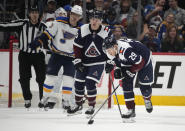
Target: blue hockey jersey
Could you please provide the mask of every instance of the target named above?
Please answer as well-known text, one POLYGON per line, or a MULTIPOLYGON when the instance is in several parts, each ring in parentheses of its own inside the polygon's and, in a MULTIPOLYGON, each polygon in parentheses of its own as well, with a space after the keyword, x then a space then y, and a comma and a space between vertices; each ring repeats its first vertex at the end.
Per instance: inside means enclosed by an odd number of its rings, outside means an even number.
POLYGON ((84 64, 84 65, 88 66, 100 64, 104 64, 107 59, 107 57, 105 53, 103 52, 102 47, 103 41, 105 37, 113 35, 112 34, 109 28, 104 26, 105 25, 101 25, 99 29, 94 31, 93 29, 92 31, 90 24, 86 24, 82 26, 78 32, 78 36, 75 38, 74 42, 74 47, 75 57, 78 58, 82 59, 82 61, 84 64))

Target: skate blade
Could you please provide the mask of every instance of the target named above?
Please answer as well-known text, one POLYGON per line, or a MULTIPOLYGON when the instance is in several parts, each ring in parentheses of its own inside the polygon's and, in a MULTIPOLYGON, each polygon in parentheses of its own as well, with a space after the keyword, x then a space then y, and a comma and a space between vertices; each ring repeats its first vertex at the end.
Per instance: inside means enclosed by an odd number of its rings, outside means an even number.
POLYGON ((134 118, 133 117, 131 118, 123 118, 123 123, 135 123, 136 122, 134 118))
POLYGON ((67 113, 67 116, 72 116, 82 114, 82 111, 78 111, 76 112, 71 114, 67 113))

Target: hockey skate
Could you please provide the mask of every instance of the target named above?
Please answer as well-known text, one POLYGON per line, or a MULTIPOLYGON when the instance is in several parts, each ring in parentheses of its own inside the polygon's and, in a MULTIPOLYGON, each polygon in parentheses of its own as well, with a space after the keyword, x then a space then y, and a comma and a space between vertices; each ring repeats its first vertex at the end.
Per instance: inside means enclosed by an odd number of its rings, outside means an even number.
POLYGON ((40 108, 44 108, 44 104, 41 100, 38 104, 39 109, 40 108))
POLYGON ((47 109, 53 109, 56 103, 54 102, 48 102, 44 105, 44 109, 47 111, 49 110, 47 109))
POLYGON ((31 107, 31 100, 25 100, 25 102, 24 107, 28 109, 29 108, 31 107))
POLYGON ((62 100, 62 107, 64 110, 65 113, 70 107, 69 104, 69 102, 64 100, 63 98, 62 100))
POLYGON ((87 118, 90 118, 93 114, 95 110, 93 106, 89 106, 88 110, 85 111, 85 113, 87 116, 87 118))
POLYGON ((78 114, 82 114, 82 109, 83 107, 79 105, 74 105, 76 106, 71 107, 67 110, 68 116, 77 115, 78 114))
POLYGON ((153 106, 151 100, 144 99, 145 106, 148 113, 151 113, 153 110, 153 106))
POLYGON ((122 114, 123 122, 126 123, 131 123, 135 122, 134 117, 136 116, 135 111, 135 109, 129 109, 127 113, 126 114, 122 114))

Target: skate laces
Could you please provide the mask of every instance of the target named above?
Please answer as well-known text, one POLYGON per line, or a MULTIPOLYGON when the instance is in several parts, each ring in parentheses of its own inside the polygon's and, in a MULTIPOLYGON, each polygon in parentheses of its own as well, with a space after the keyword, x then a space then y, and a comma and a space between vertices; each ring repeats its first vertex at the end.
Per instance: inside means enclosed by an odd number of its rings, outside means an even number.
POLYGON ((133 113, 133 109, 128 109, 127 113, 124 115, 129 115, 133 113))
POLYGON ((25 100, 25 104, 30 104, 31 102, 31 100, 25 100))
POLYGON ((152 104, 150 100, 143 100, 145 101, 145 105, 147 109, 148 109, 152 108, 152 104))
POLYGON ((88 107, 87 111, 91 111, 95 109, 94 108, 93 106, 89 106, 89 109, 88 107))

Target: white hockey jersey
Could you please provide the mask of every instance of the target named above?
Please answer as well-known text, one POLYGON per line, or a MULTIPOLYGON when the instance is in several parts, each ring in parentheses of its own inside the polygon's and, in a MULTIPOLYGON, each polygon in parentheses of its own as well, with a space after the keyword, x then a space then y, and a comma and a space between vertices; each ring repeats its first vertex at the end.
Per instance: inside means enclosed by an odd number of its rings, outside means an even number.
POLYGON ((61 55, 69 56, 70 57, 74 57, 74 53, 73 48, 74 40, 77 35, 78 29, 80 28, 81 24, 79 23, 76 27, 72 27, 69 23, 69 18, 67 17, 57 17, 55 21, 51 22, 50 23, 50 24, 44 33, 51 39, 52 39, 51 47, 52 51, 61 55))

